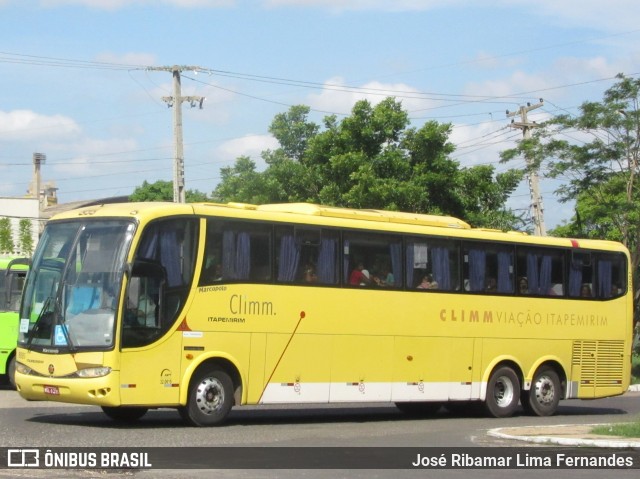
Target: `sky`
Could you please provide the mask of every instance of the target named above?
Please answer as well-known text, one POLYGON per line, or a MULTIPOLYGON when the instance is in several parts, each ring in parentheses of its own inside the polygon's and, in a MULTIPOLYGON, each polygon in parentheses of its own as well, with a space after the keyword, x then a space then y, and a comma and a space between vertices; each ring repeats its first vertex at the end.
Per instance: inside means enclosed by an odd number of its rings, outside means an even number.
MULTIPOLYGON (((525 165, 523 159, 500 165, 499 152, 514 146, 523 131, 510 127, 506 112, 544 100, 543 106, 529 112, 528 120, 540 122, 559 114, 579 115, 579 106, 586 101, 600 101, 618 73, 640 76, 640 3, 636 0, 481 0, 0 0, 0 197, 25 196, 33 176, 33 153, 46 154, 41 181, 55 183, 60 202, 128 195, 144 181, 173 180, 173 111, 162 98, 173 95, 171 67, 181 65, 182 96, 206 97, 201 108, 182 103, 186 188, 210 194, 219 181, 221 167, 232 165, 238 156, 248 155, 263 169, 259 152, 279 146, 267 130, 275 115, 301 103, 311 108, 310 119, 320 124, 326 115, 348 116, 355 102, 365 98, 374 104, 391 95, 399 99, 417 129, 429 120, 452 124, 453 158, 463 166, 493 164, 498 172, 525 165)), ((543 170, 540 183, 547 229, 571 219, 573 205, 559 202, 554 193, 559 181, 545 178, 543 170)), ((529 186, 524 181, 507 203, 514 210, 529 212, 529 186)))

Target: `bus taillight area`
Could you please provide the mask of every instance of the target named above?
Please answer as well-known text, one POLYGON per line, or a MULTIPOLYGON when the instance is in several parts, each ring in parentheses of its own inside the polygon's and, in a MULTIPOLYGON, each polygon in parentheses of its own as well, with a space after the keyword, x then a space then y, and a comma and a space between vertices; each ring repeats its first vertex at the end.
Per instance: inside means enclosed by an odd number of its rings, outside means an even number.
POLYGON ((118 384, 119 373, 107 366, 84 363, 77 363, 71 355, 61 355, 53 356, 29 352, 19 351, 18 361, 16 365, 16 386, 19 393, 26 400, 43 400, 70 403, 99 405, 100 406, 116 406, 120 404, 118 384))

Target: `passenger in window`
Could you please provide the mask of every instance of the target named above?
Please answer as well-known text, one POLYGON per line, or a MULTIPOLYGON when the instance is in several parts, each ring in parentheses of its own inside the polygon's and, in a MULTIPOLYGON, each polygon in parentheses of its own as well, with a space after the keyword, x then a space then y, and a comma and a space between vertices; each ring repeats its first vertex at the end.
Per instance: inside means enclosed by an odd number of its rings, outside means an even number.
POLYGON ((428 275, 423 276, 421 283, 417 286, 417 289, 438 289, 438 283, 434 280, 432 275, 430 274, 426 274, 428 275))
POLYGON ((351 273, 349 281, 350 285, 362 286, 371 284, 370 276, 368 271, 364 268, 364 264, 361 262, 359 262, 351 273))
POLYGON ((619 289, 617 284, 613 283, 611 289, 611 297, 615 297, 619 295, 619 289))
POLYGON ((498 291, 497 290, 497 282, 495 277, 488 277, 486 281, 486 284, 485 291, 490 293, 498 291))
POLYGON ((394 275, 393 274, 388 267, 383 267, 380 271, 380 275, 375 279, 377 284, 382 287, 394 287, 395 283, 394 275))
POLYGON ((518 286, 518 290, 520 294, 528 294, 528 282, 527 278, 523 277, 519 280, 518 286))
POLYGON ((307 283, 316 283, 317 281, 317 276, 315 268, 313 265, 307 265, 307 267, 305 267, 304 274, 304 281, 307 283))
POLYGON ((591 287, 590 285, 585 283, 585 284, 582 285, 581 290, 581 297, 587 297, 591 298, 592 296, 592 292, 591 287))
POLYGON ((222 268, 221 264, 215 264, 213 260, 207 259, 207 265, 203 272, 203 280, 204 284, 208 284, 212 282, 217 282, 222 281, 222 268))
POLYGON ((560 283, 555 283, 550 289, 548 293, 548 295, 553 296, 563 296, 563 285, 560 283))

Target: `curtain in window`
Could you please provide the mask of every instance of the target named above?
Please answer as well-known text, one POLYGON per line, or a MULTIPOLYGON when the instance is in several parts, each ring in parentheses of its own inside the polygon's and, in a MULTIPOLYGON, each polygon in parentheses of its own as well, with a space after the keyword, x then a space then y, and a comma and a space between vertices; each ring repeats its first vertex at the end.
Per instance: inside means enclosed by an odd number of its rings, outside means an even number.
POLYGON ((486 258, 486 252, 483 250, 470 249, 469 252, 469 281, 470 291, 483 291, 485 284, 486 258))
POLYGON ((579 297, 581 294, 581 289, 583 273, 583 267, 582 260, 577 258, 573 258, 570 265, 569 278, 569 295, 572 297, 579 297))
POLYGON ((539 294, 544 295, 550 294, 551 284, 552 262, 552 256, 544 255, 542 256, 541 265, 539 279, 539 294))
POLYGON ((598 260, 598 286, 597 295, 602 298, 607 298, 611 297, 612 285, 612 261, 608 260, 598 260))
POLYGON ((390 247, 391 267, 394 280, 394 287, 402 287, 402 243, 391 243, 390 247))
POLYGON ((333 238, 322 238, 320 244, 318 256, 317 273, 318 282, 322 284, 336 284, 336 255, 337 239, 333 238))
POLYGON ((236 248, 235 235, 234 231, 223 231, 222 252, 222 272, 224 280, 236 279, 235 266, 236 248))
POLYGON ((223 277, 225 280, 234 279, 242 280, 249 278, 250 268, 250 234, 245 232, 238 232, 237 234, 233 231, 223 231, 222 258, 223 277))
POLYGON ((497 255, 498 267, 497 290, 500 293, 513 293, 513 284, 510 271, 512 254, 506 251, 499 251, 497 255))
POLYGON ((158 241, 157 228, 151 228, 146 235, 144 240, 142 244, 140 245, 138 253, 138 258, 144 259, 155 260, 157 245, 158 241))
POLYGON ((406 251, 406 283, 409 288, 412 288, 414 285, 414 253, 415 243, 408 243, 406 251))
POLYGON ((179 252, 180 245, 177 240, 176 230, 169 230, 161 231, 160 236, 160 261, 166 270, 168 285, 170 287, 181 286, 182 284, 181 266, 180 251, 179 252))
POLYGON ((296 241, 293 235, 282 235, 280 242, 279 263, 277 280, 280 282, 290 282, 294 281, 298 268, 300 257, 300 246, 296 241))
POLYGON ((530 253, 527 256, 527 275, 529 291, 530 294, 540 294, 538 284, 538 280, 539 276, 538 267, 537 255, 530 253))
POLYGON ((250 248, 250 237, 249 233, 243 232, 239 232, 237 235, 236 252, 235 265, 236 279, 244 280, 249 278, 251 253, 250 248))
POLYGON ((167 275, 168 287, 180 286, 182 283, 181 262, 179 248, 176 231, 175 229, 165 229, 158 226, 153 226, 146 234, 137 254, 138 258, 160 262, 166 271, 167 275))
POLYGON ((533 253, 529 253, 527 256, 527 271, 529 290, 530 294, 541 295, 548 295, 551 288, 552 260, 552 257, 548 255, 537 255, 533 253), (539 264, 539 258, 540 260, 540 267, 539 264))
POLYGON ((438 289, 447 290, 451 290, 451 274, 449 254, 448 248, 444 247, 433 247, 431 250, 431 257, 433 264, 433 278, 438 284, 438 289))

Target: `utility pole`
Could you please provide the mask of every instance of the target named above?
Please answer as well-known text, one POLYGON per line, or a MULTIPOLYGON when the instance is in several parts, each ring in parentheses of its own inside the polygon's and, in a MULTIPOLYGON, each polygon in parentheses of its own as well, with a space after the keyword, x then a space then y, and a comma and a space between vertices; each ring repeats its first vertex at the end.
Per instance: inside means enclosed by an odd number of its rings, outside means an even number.
POLYGON ((202 70, 202 67, 192 66, 181 66, 175 65, 170 67, 150 67, 146 70, 155 71, 167 71, 172 72, 173 78, 173 96, 162 97, 162 100, 166 102, 168 107, 173 107, 174 143, 174 160, 173 201, 176 203, 185 203, 184 155, 183 149, 182 108, 182 102, 189 102, 192 108, 198 105, 201 110, 206 97, 192 96, 183 97, 181 94, 181 72, 184 70, 191 70, 195 71, 202 70))
MULTIPOLYGON (((544 222, 544 210, 541 196, 539 190, 539 184, 538 171, 532 169, 532 159, 527 155, 525 155, 525 160, 529 171, 528 175, 531 200, 532 215, 534 223, 534 234, 538 236, 546 236, 546 230, 544 222)), ((539 126, 535 122, 529 123, 527 119, 527 113, 532 110, 539 108, 544 104, 542 97, 538 104, 532 105, 528 102, 526 106, 521 106, 517 112, 512 112, 506 111, 507 117, 513 117, 520 114, 521 122, 512 121, 510 125, 513 128, 517 128, 523 130, 523 139, 531 139, 531 129, 539 126)))

